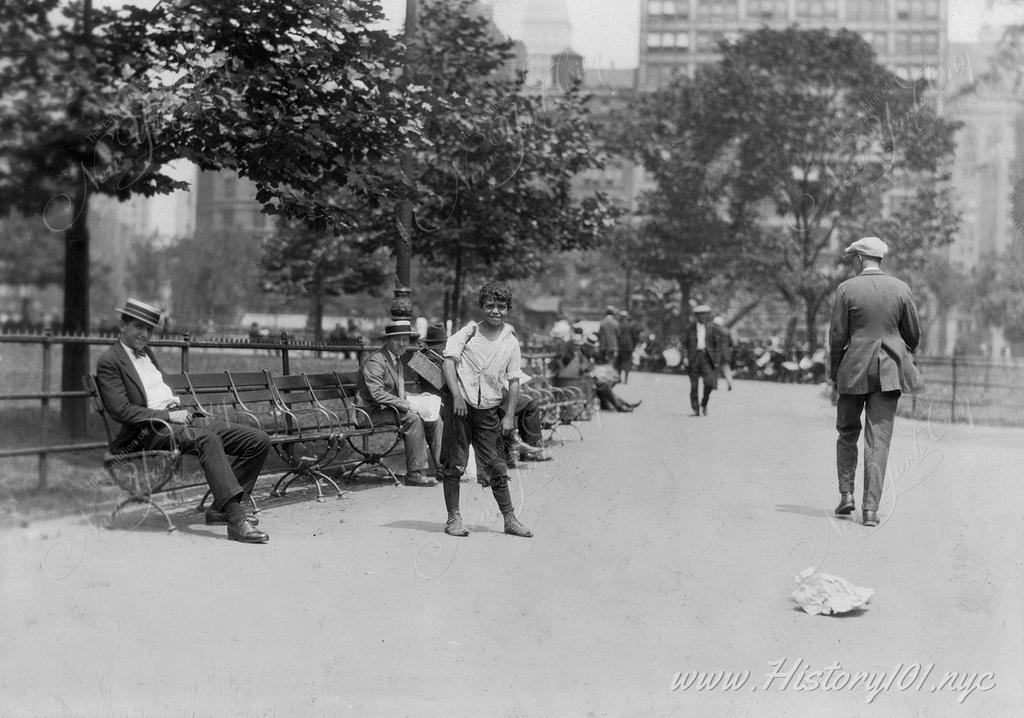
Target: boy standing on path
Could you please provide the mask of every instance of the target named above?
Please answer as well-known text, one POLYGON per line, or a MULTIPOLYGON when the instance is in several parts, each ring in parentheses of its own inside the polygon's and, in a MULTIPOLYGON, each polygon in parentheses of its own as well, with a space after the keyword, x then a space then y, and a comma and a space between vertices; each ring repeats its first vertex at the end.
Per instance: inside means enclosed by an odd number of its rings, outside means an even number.
POLYGON ((445 502, 448 516, 444 532, 453 536, 468 536, 459 511, 460 479, 466 468, 471 443, 482 466, 486 467, 494 497, 503 516, 505 534, 532 538, 532 533, 521 524, 515 516, 508 486, 508 470, 500 443, 501 434, 510 434, 515 428, 515 408, 518 400, 521 357, 519 342, 512 327, 503 321, 513 302, 508 284, 487 281, 480 289, 479 304, 485 315, 483 322, 471 322, 450 337, 445 346, 443 371, 446 384, 453 398, 450 407, 443 408, 444 426, 439 474, 443 482, 445 502))

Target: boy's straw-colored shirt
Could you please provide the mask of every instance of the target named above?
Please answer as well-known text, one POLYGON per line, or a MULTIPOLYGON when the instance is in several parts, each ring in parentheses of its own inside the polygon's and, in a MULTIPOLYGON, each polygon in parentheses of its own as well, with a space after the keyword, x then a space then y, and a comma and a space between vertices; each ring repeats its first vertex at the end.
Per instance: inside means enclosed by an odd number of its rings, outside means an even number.
POLYGON ((521 374, 521 352, 519 342, 512 326, 506 323, 497 338, 493 342, 482 335, 476 322, 471 322, 448 338, 443 356, 455 359, 460 392, 467 404, 479 409, 485 409, 499 406, 504 399, 503 392, 510 379, 518 379, 521 374))

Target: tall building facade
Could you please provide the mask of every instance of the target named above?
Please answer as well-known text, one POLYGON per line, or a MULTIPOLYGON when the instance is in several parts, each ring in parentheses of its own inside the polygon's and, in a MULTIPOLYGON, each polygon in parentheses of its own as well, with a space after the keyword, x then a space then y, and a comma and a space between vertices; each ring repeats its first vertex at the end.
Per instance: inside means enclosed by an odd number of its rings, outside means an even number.
POLYGON ((931 72, 946 50, 947 0, 641 0, 641 23, 639 57, 639 82, 641 90, 652 90, 665 84, 677 73, 693 76, 699 66, 719 60, 718 45, 721 40, 734 38, 741 32, 766 26, 779 29, 793 25, 805 28, 846 28, 860 33, 874 48, 883 64, 904 77, 931 72))

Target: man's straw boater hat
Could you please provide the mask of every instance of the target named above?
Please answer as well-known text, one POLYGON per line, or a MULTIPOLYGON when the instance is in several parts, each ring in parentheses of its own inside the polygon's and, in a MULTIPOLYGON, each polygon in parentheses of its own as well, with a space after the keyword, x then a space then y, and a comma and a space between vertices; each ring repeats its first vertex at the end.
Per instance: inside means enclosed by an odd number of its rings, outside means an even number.
POLYGON ((128 316, 153 327, 159 326, 162 316, 162 312, 157 308, 133 298, 129 298, 126 302, 123 308, 116 310, 123 316, 128 316))
POLYGON ((411 340, 420 336, 413 329, 410 321, 406 320, 397 320, 385 325, 383 333, 378 338, 382 340, 399 336, 409 336, 411 340))

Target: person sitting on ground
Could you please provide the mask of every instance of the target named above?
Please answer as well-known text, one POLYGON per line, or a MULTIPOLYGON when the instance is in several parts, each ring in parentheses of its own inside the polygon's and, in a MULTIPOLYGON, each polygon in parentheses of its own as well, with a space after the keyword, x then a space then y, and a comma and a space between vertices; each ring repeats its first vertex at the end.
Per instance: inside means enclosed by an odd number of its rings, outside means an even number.
POLYGON ((438 482, 426 475, 429 464, 428 447, 425 436, 424 420, 413 408, 406 396, 405 373, 401 358, 409 348, 410 340, 418 337, 407 320, 397 320, 386 325, 383 333, 379 338, 383 343, 382 348, 369 354, 360 369, 358 388, 359 397, 373 423, 392 420, 395 415, 389 408, 397 409, 399 422, 403 435, 406 467, 405 484, 415 486, 434 486, 438 482))
POLYGON ((487 469, 493 495, 503 516, 505 534, 532 538, 532 533, 516 518, 508 484, 508 470, 499 442, 501 433, 511 434, 515 426, 514 408, 518 401, 521 352, 516 332, 504 320, 512 305, 512 291, 506 283, 488 281, 479 290, 479 306, 485 316, 482 322, 471 322, 450 337, 445 348, 444 378, 453 399, 450 415, 445 415, 445 429, 443 433, 440 474, 443 481, 447 519, 444 532, 453 536, 468 536, 461 518, 459 503, 460 479, 467 466, 470 444, 487 469))
POLYGON ((110 450, 116 453, 169 449, 174 441, 182 453, 197 457, 213 496, 213 506, 205 512, 206 524, 227 525, 227 536, 231 540, 247 543, 267 543, 270 536, 256 528, 258 521, 244 512, 243 503, 250 495, 271 448, 271 441, 265 432, 252 427, 211 419, 200 425, 193 423, 197 416, 193 411, 182 408, 172 389, 165 383, 162 371, 148 344, 161 319, 160 309, 130 297, 120 311, 119 339, 99 357, 97 368, 97 384, 104 405, 112 418, 123 425, 110 450))
POLYGON ((580 349, 583 358, 582 369, 593 378, 595 392, 602 410, 613 410, 619 412, 631 412, 642 403, 642 400, 634 403, 624 400, 613 391, 614 387, 619 381, 619 374, 611 364, 598 361, 599 351, 593 337, 589 337, 580 349))

